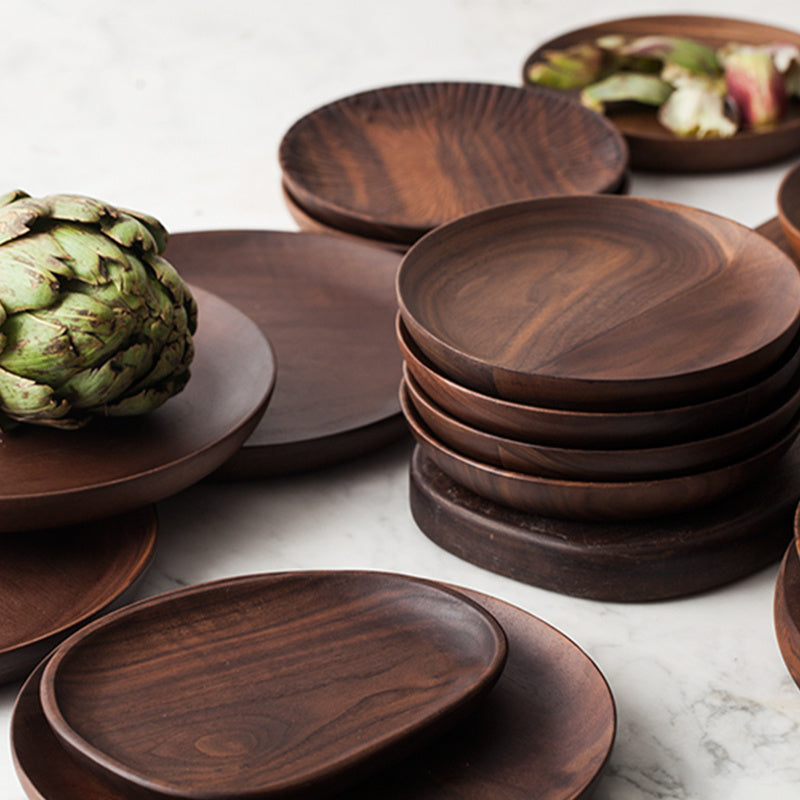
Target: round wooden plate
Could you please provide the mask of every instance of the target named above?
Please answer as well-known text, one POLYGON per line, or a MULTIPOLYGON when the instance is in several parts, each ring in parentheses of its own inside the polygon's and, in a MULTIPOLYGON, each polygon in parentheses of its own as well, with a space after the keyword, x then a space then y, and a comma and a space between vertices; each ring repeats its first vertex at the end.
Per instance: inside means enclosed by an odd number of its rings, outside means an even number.
POLYGON ((167 593, 114 612, 76 632, 55 651, 41 677, 41 706, 54 734, 71 753, 115 786, 155 797, 255 798, 315 797, 354 782, 448 726, 481 701, 500 676, 508 654, 504 630, 483 607, 440 585, 396 574, 358 571, 319 571, 255 575, 217 581, 167 593))
POLYGON ((797 165, 786 174, 780 184, 777 198, 778 212, 778 219, 784 235, 795 257, 800 257, 800 165, 797 165))
POLYGON ((643 522, 597 523, 562 520, 519 512, 478 496, 453 481, 416 447, 411 461, 410 500, 412 514, 420 530, 437 545, 465 561, 513 579, 559 593, 608 602, 643 602, 669 599, 705 591, 745 577, 780 559, 791 537, 793 511, 800 497, 800 444, 795 444, 786 457, 752 484, 730 497, 693 512, 643 522))
POLYGON ((489 206, 531 197, 616 191, 625 178, 628 157, 623 138, 605 118, 588 111, 571 98, 553 92, 482 83, 434 82, 386 87, 353 95, 319 108, 296 122, 285 134, 278 150, 284 183, 297 203, 315 218, 344 231, 397 242, 412 242, 442 223, 489 206))
POLYGON ((537 199, 485 210, 440 227, 411 248, 401 262, 397 282, 401 316, 411 338, 440 371, 475 390, 521 403, 587 410, 627 410, 690 404, 737 390, 776 365, 800 327, 800 273, 785 253, 745 226, 699 209, 657 200, 607 195, 537 199))
POLYGON ((185 389, 151 414, 138 417, 94 420, 80 431, 62 431, 24 425, 2 437, 0 467, 0 532, 62 526, 107 517, 163 499, 204 478, 227 460, 249 436, 263 414, 272 393, 276 367, 271 347, 256 325, 236 308, 210 292, 193 286, 200 312, 191 379, 185 389))
POLYGON ((231 478, 267 477, 323 467, 374 450, 406 434, 396 394, 403 364, 394 339, 393 322, 396 311, 394 280, 401 256, 387 250, 330 236, 276 231, 208 231, 172 235, 165 255, 190 281, 220 294, 252 318, 270 338, 280 368, 268 412, 240 450, 215 474, 231 478))
MULTIPOLYGON (((599 669, 571 640, 536 617, 502 601, 465 589, 458 590, 483 607, 501 623, 509 642, 507 663, 495 687, 466 723, 458 725, 393 767, 389 766, 364 783, 355 785, 339 796, 344 800, 465 800, 519 800, 534 794, 540 800, 576 800, 589 797, 601 776, 613 746, 617 723, 613 696, 599 669)), ((42 664, 30 677, 18 697, 11 721, 11 744, 16 770, 30 800, 127 800, 126 796, 91 772, 64 749, 48 725, 39 701, 42 664)))
POLYGON ((756 227, 756 232, 768 239, 794 260, 798 267, 800 267, 800 254, 795 253, 784 232, 777 216, 756 227))
POLYGON ((783 660, 794 682, 800 687, 800 559, 798 555, 796 543, 792 542, 786 550, 776 581, 773 606, 774 622, 776 637, 783 660))
POLYGON ((0 632, 0 682, 7 682, 23 676, 59 642, 87 621, 127 598, 151 562, 157 536, 157 520, 154 506, 147 506, 118 516, 58 530, 52 529, 0 537, 0 616, 3 622, 0 632))
MULTIPOLYGON (((742 131, 730 138, 686 139, 675 136, 657 122, 655 113, 650 109, 629 107, 610 112, 610 119, 624 135, 629 147, 631 164, 634 169, 683 172, 721 171, 749 167, 782 159, 800 150, 800 102, 792 101, 787 118, 770 131, 742 131)), ((698 15, 666 15, 662 16, 641 16, 617 19, 576 29, 545 42, 529 55, 523 66, 523 82, 531 65, 541 59, 544 50, 559 49, 583 41, 591 41, 600 36, 616 33, 632 37, 659 34, 693 38, 716 48, 730 42, 761 44, 779 42, 800 45, 800 33, 743 20, 698 15)))

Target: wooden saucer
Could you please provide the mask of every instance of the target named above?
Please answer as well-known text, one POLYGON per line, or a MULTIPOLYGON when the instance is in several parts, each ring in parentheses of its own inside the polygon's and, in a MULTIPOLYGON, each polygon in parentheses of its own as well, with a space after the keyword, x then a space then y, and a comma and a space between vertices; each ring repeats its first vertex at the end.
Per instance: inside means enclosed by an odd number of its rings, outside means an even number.
POLYGON ((563 594, 614 602, 637 602, 668 599, 707 590, 744 577, 779 559, 791 538, 793 512, 800 497, 800 443, 796 443, 785 457, 758 481, 729 498, 692 513, 639 522, 611 524, 574 522, 521 513, 481 498, 458 485, 415 448, 410 469, 410 499, 412 515, 422 532, 438 545, 462 559, 502 575, 563 594))
POLYGON ((125 514, 68 528, 9 534, 0 537, 0 616, 0 683, 21 677, 51 650, 61 640, 85 623, 128 597, 150 564, 156 543, 157 521, 154 506, 147 506, 125 514))
POLYGON ((793 541, 786 550, 776 581, 773 609, 776 637, 783 660, 794 682, 800 687, 800 559, 798 555, 796 543, 793 541))
POLYGON ((779 221, 783 234, 787 241, 795 258, 800 258, 800 165, 795 165, 784 177, 779 187, 777 200, 779 221))

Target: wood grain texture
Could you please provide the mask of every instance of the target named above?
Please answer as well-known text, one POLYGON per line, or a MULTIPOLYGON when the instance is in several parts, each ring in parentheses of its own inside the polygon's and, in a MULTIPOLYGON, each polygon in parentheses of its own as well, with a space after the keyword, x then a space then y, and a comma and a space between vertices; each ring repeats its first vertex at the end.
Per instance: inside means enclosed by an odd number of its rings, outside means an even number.
POLYGON ((625 410, 693 404, 740 389, 777 363, 800 327, 800 274, 791 259, 760 235, 730 220, 687 206, 648 199, 605 195, 538 199, 489 209, 442 226, 414 246, 402 259, 397 282, 401 316, 411 338, 442 373, 474 390, 518 402, 584 410, 625 410))
MULTIPOLYGON (((495 687, 464 724, 452 728, 425 747, 336 797, 354 800, 529 800, 533 791, 539 800, 586 800, 600 781, 615 739, 616 716, 613 696, 600 670, 575 643, 539 619, 500 600, 465 589, 457 589, 492 614, 502 626, 509 640, 508 661, 495 687)), ((23 687, 15 706, 11 723, 11 746, 17 772, 30 800, 130 800, 69 755, 53 734, 43 714, 39 698, 41 665, 23 687)))
MULTIPOLYGON (((800 101, 790 103, 787 117, 773 129, 766 131, 742 131, 729 138, 694 139, 677 137, 658 123, 655 113, 651 109, 624 107, 609 112, 610 119, 624 135, 629 147, 631 164, 634 169, 677 172, 708 172, 740 169, 781 160, 800 150, 800 101)), ((782 28, 737 19, 697 15, 659 15, 620 18, 570 31, 540 45, 525 60, 522 72, 523 83, 530 65, 541 59, 544 50, 557 49, 613 33, 632 37, 659 34, 693 38, 716 48, 732 41, 755 44, 782 42, 800 45, 800 33, 782 28)))
POLYGON ((485 498, 522 512, 564 519, 600 522, 643 519, 675 514, 712 503, 747 485, 759 471, 767 469, 779 461, 800 433, 800 415, 796 416, 782 437, 745 459, 711 470, 663 478, 622 481, 582 481, 554 478, 503 469, 468 457, 445 446, 423 423, 401 388, 401 406, 412 433, 424 453, 456 483, 485 498))
POLYGON ((0 683, 22 677, 59 642, 83 624, 129 596, 152 561, 158 527, 154 506, 148 506, 122 515, 73 527, 4 535, 0 540, 0 617, 3 621, 0 630, 0 683))
POLYGON ((506 661, 505 633, 488 613, 456 592, 395 574, 344 571, 276 574, 231 579, 181 590, 131 606, 81 630, 57 649, 42 676, 41 703, 53 731, 65 747, 105 779, 138 797, 230 798, 317 797, 352 782, 445 727, 480 700, 495 683, 506 661))
POLYGON ((403 363, 394 340, 393 321, 396 310, 394 279, 401 256, 384 250, 328 236, 272 231, 210 231, 177 234, 170 238, 166 256, 186 278, 219 294, 248 315, 271 341, 279 367, 274 393, 268 411, 241 448, 216 473, 216 477, 237 478, 270 477, 327 466, 386 445, 406 434, 396 395, 403 363))
POLYGON ((626 145, 614 126, 570 98, 548 91, 481 83, 435 82, 386 87, 350 96, 324 106, 301 118, 285 133, 279 148, 279 160, 286 186, 299 205, 317 219, 336 228, 369 237, 409 243, 440 224, 485 207, 532 197, 616 191, 624 179, 628 160, 626 145))
POLYGON ((798 267, 800 267, 800 256, 795 252, 784 233, 778 217, 773 217, 760 225, 756 228, 756 232, 768 239, 794 260, 798 267))
POLYGON ((210 292, 192 287, 198 301, 200 321, 195 339, 196 354, 188 387, 152 413, 139 417, 96 420, 80 431, 61 431, 25 426, 0 437, 0 532, 62 526, 107 517, 161 500, 205 478, 232 456, 249 436, 265 411, 274 386, 276 366, 271 346, 254 323, 234 307, 210 292))
POLYGON ((773 613, 775 632, 778 646, 787 669, 796 685, 800 688, 800 560, 795 542, 792 542, 786 550, 776 581, 773 603, 773 613))
POLYGON ((780 184, 777 197, 778 215, 779 222, 784 236, 796 258, 800 258, 800 165, 795 165, 784 177, 780 184))
POLYGON ((598 523, 563 520, 519 512, 480 497, 454 482, 417 448, 411 458, 410 503, 415 523, 430 540, 461 559, 518 581, 568 595, 609 602, 647 602, 687 596, 730 583, 758 571, 781 558, 792 536, 792 517, 800 495, 800 447, 796 444, 783 460, 739 492, 701 509, 678 515, 639 522, 598 523))

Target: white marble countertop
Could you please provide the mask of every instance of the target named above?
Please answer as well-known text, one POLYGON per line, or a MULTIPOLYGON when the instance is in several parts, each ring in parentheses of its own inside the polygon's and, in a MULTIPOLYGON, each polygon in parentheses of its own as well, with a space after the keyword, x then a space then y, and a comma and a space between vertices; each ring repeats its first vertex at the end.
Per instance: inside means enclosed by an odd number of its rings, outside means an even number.
MULTIPOLYGON (((319 105, 363 89, 415 80, 462 79, 517 84, 523 59, 540 42, 569 28, 631 13, 677 12, 673 0, 609 0, 601 5, 587 0, 406 0, 392 4, 359 0, 226 0, 139 0, 135 3, 29 0, 3 7, 0 149, 0 189, 20 187, 34 195, 63 191, 83 193, 154 213, 173 231, 219 228, 297 229, 282 202, 276 153, 280 138, 293 121, 319 105)), ((541 617, 576 641, 596 662, 612 686, 618 709, 618 734, 612 757, 595 796, 600 800, 739 800, 796 798, 800 784, 800 696, 781 660, 773 630, 772 601, 777 564, 731 586, 691 598, 650 604, 614 604, 575 599, 514 582, 461 561, 438 548, 417 530, 408 508, 408 442, 334 469, 290 479, 196 487, 160 504, 160 547, 141 592, 148 594, 199 581, 259 571, 317 568, 359 568, 397 571, 449 581, 500 597, 541 617)), ((634 174, 631 193, 688 203, 755 226, 774 216, 777 188, 787 163, 733 174, 685 177, 634 174)), ((8 747, 8 726, 17 684, 0 688, 0 797, 23 799, 8 747)), ((760 21, 800 30, 798 0, 770 0, 755 7, 760 21)), ((742 0, 708 0, 690 12, 754 18, 753 4, 742 0)))

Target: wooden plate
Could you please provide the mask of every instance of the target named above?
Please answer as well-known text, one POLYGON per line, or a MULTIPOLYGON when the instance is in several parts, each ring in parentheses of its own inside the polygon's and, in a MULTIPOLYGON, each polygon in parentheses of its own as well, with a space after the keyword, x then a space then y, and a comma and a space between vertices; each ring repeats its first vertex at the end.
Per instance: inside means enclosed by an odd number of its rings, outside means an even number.
POLYGON ((788 255, 793 258, 796 264, 800 267, 800 255, 795 253, 784 233, 778 217, 774 217, 755 228, 756 232, 768 239, 782 250, 788 255))
POLYGON ((773 606, 775 632, 780 651, 785 664, 794 681, 800 689, 800 562, 796 545, 793 541, 786 550, 776 581, 773 606))
MULTIPOLYGON (((684 139, 676 136, 659 124, 653 110, 624 108, 610 113, 610 119, 624 135, 630 149, 630 160, 634 169, 683 172, 702 172, 728 170, 749 167, 782 159, 800 149, 800 103, 792 102, 786 119, 772 130, 760 132, 743 131, 730 138, 704 139, 684 139)), ((764 44, 776 41, 800 45, 800 33, 743 20, 706 16, 684 15, 640 16, 612 20, 571 31, 542 44, 527 58, 523 67, 523 81, 530 65, 540 59, 544 50, 557 49, 612 33, 633 36, 661 34, 693 38, 715 47, 734 41, 753 44, 764 44)))
POLYGON ((409 244, 436 226, 484 207, 531 197, 615 191, 624 180, 628 156, 622 136, 606 119, 588 111, 571 98, 552 92, 481 83, 437 82, 386 87, 353 95, 319 108, 296 122, 285 134, 278 151, 285 184, 297 203, 315 218, 343 231, 409 244))
POLYGON ((551 478, 503 469, 467 457, 447 447, 426 428, 401 387, 401 405, 413 435, 427 456, 456 483, 485 498, 523 512, 558 518, 600 522, 642 519, 675 514, 713 502, 744 486, 763 470, 769 468, 783 456, 800 433, 800 414, 796 417, 780 438, 746 459, 707 471, 657 479, 630 481, 580 481, 551 478))
POLYGON ((406 434, 396 395, 403 363, 394 340, 393 321, 396 310, 394 280, 400 257, 394 253, 328 236, 272 231, 208 231, 172 235, 167 252, 168 259, 191 281, 219 293, 253 319, 268 336, 276 352, 279 372, 269 410, 242 448, 215 474, 232 478, 266 477, 323 467, 380 447, 406 434))
POLYGON ((495 434, 519 440, 565 447, 609 447, 658 446, 687 441, 697 437, 724 433, 750 424, 781 396, 785 395, 800 366, 800 339, 796 338, 776 368, 751 385, 737 392, 694 405, 634 412, 589 412, 521 404, 477 392, 449 379, 436 369, 409 337, 398 314, 397 336, 406 369, 426 395, 444 411, 468 424, 495 434))
MULTIPOLYGON (((496 686, 466 724, 455 727, 393 768, 389 766, 364 783, 354 786, 339 796, 344 800, 482 800, 520 800, 534 792, 539 800, 576 800, 589 797, 603 772, 615 739, 616 717, 612 693, 598 668, 572 641, 539 619, 507 603, 469 590, 458 590, 483 607, 500 622, 509 640, 508 660, 496 686)), ((43 714, 39 699, 41 665, 26 683, 18 697, 11 721, 11 746, 18 775, 27 794, 32 800, 129 800, 69 755, 53 734, 43 714)))
POLYGON ((800 410, 800 377, 796 378, 782 402, 765 415, 746 426, 716 436, 658 447, 630 449, 596 449, 556 447, 497 436, 466 424, 437 407, 419 388, 412 377, 406 371, 404 385, 409 399, 425 426, 447 447, 474 460, 512 471, 541 476, 581 481, 615 481, 655 479, 713 469, 741 460, 762 450, 764 446, 782 436, 800 410))
POLYGON ((23 676, 59 642, 83 624, 128 597, 151 562, 156 542, 157 522, 154 506, 147 506, 123 515, 58 530, 51 529, 1 537, 0 542, 0 615, 3 621, 0 639, 0 682, 7 682, 23 676))
POLYGON ((489 209, 442 226, 411 248, 401 262, 397 282, 401 316, 412 339, 442 373, 475 390, 518 402, 585 410, 626 410, 691 404, 738 390, 776 365, 800 326, 800 274, 791 259, 760 235, 737 223, 695 208, 654 200, 606 195, 539 199, 489 209))
POLYGON ((496 573, 558 593, 609 602, 646 602, 676 598, 712 589, 745 577, 782 558, 791 537, 793 512, 800 497, 800 444, 795 444, 780 462, 742 490, 711 505, 679 515, 641 522, 601 523, 564 520, 523 513, 482 498, 455 483, 416 447, 411 460, 410 505, 414 521, 428 538, 453 555, 496 573))
POLYGON ((273 389, 276 366, 270 345, 252 321, 226 301, 202 289, 193 288, 199 307, 199 325, 195 341, 196 353, 188 386, 151 414, 133 418, 97 419, 80 431, 60 431, 26 425, 3 437, 0 464, 0 532, 63 526, 114 515, 166 498, 207 476, 227 460, 249 436, 263 414, 273 389))
POLYGON ((800 165, 797 165, 786 174, 780 184, 777 199, 779 222, 785 238, 789 244, 795 257, 800 257, 800 165))
POLYGON ((156 797, 219 798, 312 797, 350 783, 449 724, 485 696, 503 670, 507 651, 505 634, 491 615, 458 593, 427 582, 387 573, 345 571, 271 574, 230 579, 172 592, 128 607, 82 629, 59 646, 42 675, 40 697, 49 724, 66 748, 114 785, 156 797))

